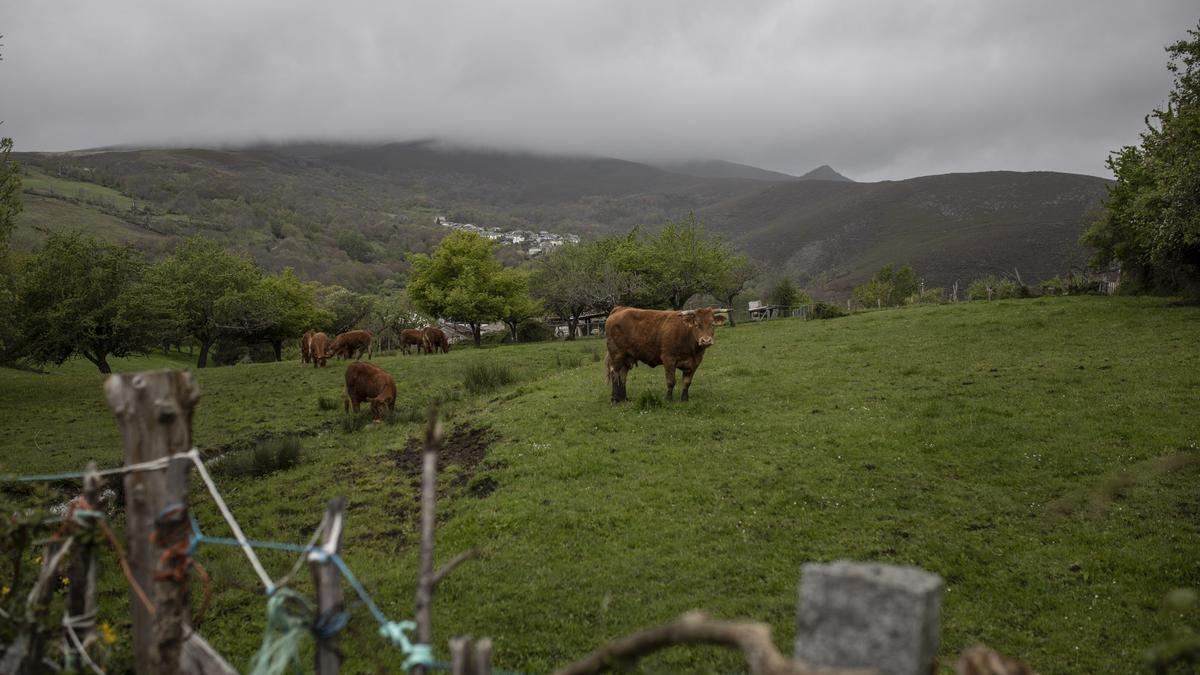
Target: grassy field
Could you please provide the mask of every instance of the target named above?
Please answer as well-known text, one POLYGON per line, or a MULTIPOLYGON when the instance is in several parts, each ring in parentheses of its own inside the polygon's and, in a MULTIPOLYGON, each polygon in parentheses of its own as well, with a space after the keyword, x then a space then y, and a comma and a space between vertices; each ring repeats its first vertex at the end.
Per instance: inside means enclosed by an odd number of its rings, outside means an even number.
MULTIPOLYGON (((800 564, 846 558, 922 566, 945 577, 942 660, 980 640, 1047 673, 1138 673, 1143 652, 1179 620, 1161 611, 1163 594, 1178 586, 1200 587, 1200 430, 1195 413, 1200 397, 1200 309, 1156 299, 1059 298, 910 308, 820 322, 785 320, 719 330, 686 404, 639 401, 645 391, 662 392, 662 369, 636 368, 629 379, 630 405, 611 407, 597 340, 454 350, 448 355, 376 359, 398 377, 403 409, 417 411, 432 399, 446 400, 455 458, 442 474, 439 560, 473 546, 484 552, 443 583, 435 602, 435 652, 445 657, 445 640, 458 632, 494 637, 499 667, 540 673, 579 657, 606 640, 700 607, 717 617, 767 620, 781 649, 790 653, 800 564), (509 369, 516 382, 493 391, 473 393, 463 384, 465 368, 482 362, 509 369)), ((236 449, 267 433, 305 433, 301 464, 263 477, 218 479, 249 537, 306 541, 331 496, 350 497, 344 555, 390 617, 411 618, 416 556, 415 421, 345 431, 340 411, 319 411, 317 399, 338 397, 344 363, 320 371, 293 362, 201 370, 195 440, 204 450, 236 449)), ((0 369, 2 471, 45 471, 79 466, 89 456, 109 465, 119 461, 117 432, 101 399, 101 376, 73 363, 46 376, 0 369)), ((202 548, 198 554, 214 578, 214 603, 199 630, 235 663, 243 668, 261 641, 264 604, 249 567, 232 550, 202 548)), ((400 655, 383 643, 364 607, 352 606, 346 672, 399 671, 400 655)), ((741 669, 736 655, 710 649, 677 649, 645 662, 648 671, 726 671, 741 669)), ((129 648, 125 593, 108 557, 102 611, 118 626, 119 647, 129 648)), ((195 491, 196 513, 210 534, 227 534, 209 500, 195 491)), ((117 370, 176 364, 161 358, 119 363, 117 370)), ((283 575, 291 559, 267 555, 272 574, 283 575)))

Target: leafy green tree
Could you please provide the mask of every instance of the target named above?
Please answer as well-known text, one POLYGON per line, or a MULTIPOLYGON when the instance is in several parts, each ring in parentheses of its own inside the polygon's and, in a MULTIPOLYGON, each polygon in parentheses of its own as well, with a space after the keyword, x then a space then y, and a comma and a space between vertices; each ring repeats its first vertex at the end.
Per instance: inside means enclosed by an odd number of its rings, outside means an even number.
POLYGON ((657 234, 647 239, 641 248, 637 268, 644 279, 644 290, 651 306, 666 306, 678 310, 683 308, 692 296, 712 289, 717 283, 730 255, 726 246, 719 239, 706 237, 694 214, 690 214, 686 219, 666 224, 657 234))
POLYGON ((322 286, 316 289, 315 295, 318 306, 332 314, 333 318, 331 322, 324 324, 314 324, 308 328, 326 329, 334 335, 361 327, 370 319, 375 308, 373 298, 367 295, 356 293, 341 286, 322 286))
POLYGON ((583 243, 563 246, 550 253, 532 271, 529 284, 533 297, 541 301, 548 310, 568 322, 568 339, 573 341, 578 332, 579 317, 590 311, 606 311, 619 304, 636 305, 643 286, 639 273, 643 260, 636 231, 628 236, 604 238, 583 243))
POLYGON ((24 261, 18 292, 17 318, 20 338, 20 356, 36 364, 62 363, 76 354, 95 364, 101 373, 112 373, 107 356, 121 357, 150 350, 161 338, 162 315, 155 312, 154 305, 140 287, 145 271, 145 264, 132 248, 112 246, 76 233, 50 235, 43 248, 24 261))
POLYGON ((13 328, 15 323, 16 290, 14 272, 9 252, 10 241, 16 218, 22 210, 20 166, 9 158, 14 143, 11 138, 2 138, 0 142, 0 360, 8 360, 8 354, 13 346, 15 335, 13 328))
POLYGON ((865 284, 854 289, 854 299, 865 306, 880 306, 891 307, 903 305, 907 299, 917 293, 919 289, 919 283, 916 275, 910 266, 905 266, 895 271, 892 265, 886 265, 878 271, 874 277, 865 284))
POLYGON ((499 290, 504 300, 500 318, 509 327, 513 342, 519 341, 518 328, 521 322, 537 316, 542 313, 543 309, 542 303, 531 297, 529 292, 530 272, 510 268, 501 270, 496 282, 499 290))
POLYGON ((812 302, 809 296, 794 283, 789 277, 784 276, 777 279, 767 294, 769 304, 777 305, 788 309, 812 302))
POLYGON ((370 328, 375 334, 380 336, 389 335, 393 338, 398 340, 400 332, 405 329, 418 327, 430 324, 432 320, 418 309, 404 290, 398 290, 376 298, 369 322, 370 328))
POLYGON ((1181 40, 1168 47, 1168 70, 1174 74, 1174 85, 1164 109, 1154 109, 1146 118, 1146 130, 1140 134, 1140 146, 1127 146, 1110 154, 1106 163, 1117 179, 1109 189, 1104 212, 1082 237, 1082 243, 1096 249, 1092 264, 1103 267, 1118 262, 1126 284, 1133 288, 1200 294, 1200 163, 1195 159, 1200 156, 1200 25, 1188 32, 1190 39, 1181 40))
POLYGON ((225 297, 246 293, 260 281, 260 272, 252 261, 240 255, 227 251, 214 242, 197 236, 180 243, 173 253, 151 268, 147 276, 149 284, 165 298, 171 309, 178 331, 195 339, 200 345, 197 368, 206 368, 210 348, 227 328, 220 321, 229 319, 230 307, 234 301, 225 297))
POLYGON ((282 360, 283 341, 296 338, 311 327, 328 325, 335 319, 332 312, 316 305, 314 288, 298 279, 291 268, 285 268, 281 273, 262 277, 247 289, 228 293, 218 300, 215 309, 222 332, 228 337, 235 337, 249 344, 265 342, 271 345, 276 361, 282 360))
POLYGON ((732 307, 735 297, 741 293, 751 281, 758 277, 760 270, 751 260, 744 255, 736 254, 728 254, 715 274, 707 290, 712 295, 730 309, 728 322, 731 328, 734 324, 732 307))
POLYGON ((409 257, 411 267, 408 293, 415 305, 429 315, 466 323, 470 326, 477 348, 481 343, 481 327, 483 323, 501 318, 505 307, 505 292, 502 286, 501 267, 493 255, 495 243, 472 232, 455 231, 443 239, 430 255, 414 254, 409 257))

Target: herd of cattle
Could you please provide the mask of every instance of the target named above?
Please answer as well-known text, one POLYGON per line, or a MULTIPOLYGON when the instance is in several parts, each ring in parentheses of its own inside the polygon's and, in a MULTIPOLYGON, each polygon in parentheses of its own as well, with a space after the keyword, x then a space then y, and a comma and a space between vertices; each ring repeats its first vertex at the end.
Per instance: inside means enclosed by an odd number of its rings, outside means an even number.
MULTIPOLYGON (((708 347, 712 346, 714 327, 725 323, 726 317, 710 308, 682 311, 651 310, 628 307, 614 307, 605 323, 607 349, 606 370, 612 389, 612 403, 627 401, 626 380, 628 372, 640 362, 652 367, 663 366, 666 378, 666 398, 671 401, 676 381, 676 369, 683 373, 682 401, 687 401, 690 385, 708 347)), ((372 353, 372 334, 364 330, 355 330, 337 335, 330 343, 324 332, 306 331, 301 340, 302 362, 324 368, 330 356, 356 360, 346 369, 344 407, 347 412, 352 408, 357 412, 361 403, 369 402, 375 420, 379 422, 385 409, 394 410, 397 389, 394 378, 379 366, 359 361, 365 353, 370 360, 372 353)), ((403 353, 408 354, 413 346, 418 354, 449 353, 449 342, 444 331, 434 326, 421 329, 407 329, 400 332, 400 346, 403 353)))
MULTIPOLYGON (((352 330, 339 334, 331 342, 324 332, 310 330, 304 333, 300 342, 302 363, 312 363, 314 368, 326 366, 329 356, 356 360, 346 369, 344 407, 347 412, 352 408, 356 413, 364 401, 369 403, 375 420, 380 421, 384 410, 394 410, 396 395, 396 385, 393 376, 383 369, 373 364, 359 361, 364 354, 370 359, 372 355, 373 335, 367 330, 352 330)), ((401 351, 407 355, 415 345, 418 355, 423 351, 427 354, 449 352, 449 341, 444 331, 433 326, 420 329, 407 329, 400 332, 401 351)))

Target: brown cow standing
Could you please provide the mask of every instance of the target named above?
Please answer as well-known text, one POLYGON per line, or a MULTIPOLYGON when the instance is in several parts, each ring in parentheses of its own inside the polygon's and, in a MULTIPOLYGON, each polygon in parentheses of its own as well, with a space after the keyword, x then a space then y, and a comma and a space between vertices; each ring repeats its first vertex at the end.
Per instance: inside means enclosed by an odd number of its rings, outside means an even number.
POLYGON ((372 353, 372 334, 365 330, 352 330, 338 335, 329 346, 328 351, 329 355, 338 355, 357 360, 365 353, 370 360, 372 353))
POLYGON ((688 392, 695 370, 699 367, 706 349, 713 344, 713 327, 725 323, 725 316, 715 316, 711 307, 683 312, 615 307, 605 322, 608 354, 607 359, 608 376, 612 386, 612 401, 616 403, 627 400, 626 379, 628 371, 640 361, 652 367, 663 365, 667 382, 666 399, 672 400, 676 368, 683 372, 682 401, 688 401, 688 392))
POLYGON ((302 363, 308 363, 312 360, 311 339, 315 331, 309 330, 302 335, 300 342, 300 348, 302 360, 302 363))
POLYGON ((326 334, 322 332, 314 332, 309 338, 310 357, 315 368, 318 367, 325 367, 328 357, 327 346, 328 338, 326 334))
POLYGON ((423 329, 424 336, 426 340, 426 345, 427 353, 436 353, 439 349, 444 353, 448 353, 449 349, 449 342, 445 332, 441 329, 436 327, 431 326, 423 329))
POLYGON ((348 413, 352 405, 356 413, 361 403, 367 400, 370 404, 373 417, 376 422, 380 421, 384 408, 390 411, 394 411, 397 390, 394 378, 383 369, 371 363, 353 362, 345 370, 345 388, 344 407, 348 413))
POLYGON ((403 329, 400 333, 400 343, 401 351, 406 355, 410 353, 409 348, 414 345, 417 347, 417 353, 420 354, 423 348, 427 353, 430 351, 430 346, 425 333, 422 329, 403 329))

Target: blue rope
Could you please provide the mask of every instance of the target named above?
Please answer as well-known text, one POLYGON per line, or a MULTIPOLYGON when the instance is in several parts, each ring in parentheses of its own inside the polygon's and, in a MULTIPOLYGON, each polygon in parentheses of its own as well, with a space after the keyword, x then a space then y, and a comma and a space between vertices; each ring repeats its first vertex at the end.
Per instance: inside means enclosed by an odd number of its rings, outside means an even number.
POLYGON ((25 482, 52 481, 76 479, 81 479, 85 476, 85 472, 62 472, 64 473, 46 474, 29 474, 25 475, 9 474, 0 475, 0 482, 25 482))
MULTIPOLYGON (((394 622, 386 617, 342 558, 336 553, 330 555, 324 549, 294 544, 253 540, 246 540, 252 548, 278 550, 296 553, 310 553, 320 562, 332 561, 380 625, 380 634, 405 654, 406 658, 403 666, 406 671, 418 665, 436 667, 437 663, 433 658, 431 645, 411 642, 405 632, 416 628, 412 621, 394 622)), ((236 539, 210 536, 202 533, 196 518, 191 516, 192 531, 188 551, 190 556, 203 543, 233 546, 242 546, 236 539)), ((329 636, 345 628, 348 617, 344 612, 325 620, 321 617, 314 625, 314 631, 327 631, 329 636)))

